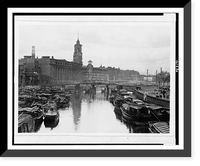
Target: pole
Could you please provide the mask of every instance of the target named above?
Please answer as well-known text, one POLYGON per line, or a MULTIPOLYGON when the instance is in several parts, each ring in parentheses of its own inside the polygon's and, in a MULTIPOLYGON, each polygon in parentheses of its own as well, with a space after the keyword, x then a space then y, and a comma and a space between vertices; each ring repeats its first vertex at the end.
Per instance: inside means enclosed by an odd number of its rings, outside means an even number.
POLYGON ((160 68, 161 70, 161 81, 162 79, 162 67, 160 68))
POLYGON ((157 69, 156 71, 156 86, 157 84, 157 69))
POLYGON ((148 68, 147 70, 147 83, 148 81, 148 68))

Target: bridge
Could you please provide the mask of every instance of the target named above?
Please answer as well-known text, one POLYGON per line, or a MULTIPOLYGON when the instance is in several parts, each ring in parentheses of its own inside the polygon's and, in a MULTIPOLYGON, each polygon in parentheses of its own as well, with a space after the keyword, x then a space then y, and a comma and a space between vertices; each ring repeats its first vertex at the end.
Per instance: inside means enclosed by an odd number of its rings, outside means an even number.
POLYGON ((104 85, 107 90, 107 91, 114 86, 115 88, 120 89, 124 88, 127 89, 131 90, 137 86, 143 87, 148 86, 156 86, 156 83, 154 82, 137 81, 118 80, 110 80, 108 81, 89 81, 85 82, 71 81, 63 81, 52 83, 52 86, 60 86, 64 88, 67 87, 72 86, 76 89, 80 89, 80 87, 90 86, 93 90, 96 86, 100 85, 104 85))

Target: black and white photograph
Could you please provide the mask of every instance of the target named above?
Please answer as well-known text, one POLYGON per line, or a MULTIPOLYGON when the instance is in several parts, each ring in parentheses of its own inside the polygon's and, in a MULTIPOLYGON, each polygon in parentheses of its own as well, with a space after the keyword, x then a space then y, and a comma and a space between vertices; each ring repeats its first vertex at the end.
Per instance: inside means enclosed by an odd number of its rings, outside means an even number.
POLYGON ((141 149, 183 149, 183 133, 184 114, 183 107, 183 81, 183 44, 182 40, 183 26, 183 14, 177 8, 175 12, 166 9, 162 11, 138 9, 133 10, 106 10, 102 12, 99 8, 96 12, 85 9, 79 11, 71 9, 25 9, 17 11, 12 14, 10 26, 11 33, 7 36, 13 39, 10 48, 12 71, 9 69, 13 76, 13 85, 12 93, 13 101, 12 110, 8 112, 8 129, 12 132, 8 132, 8 138, 12 143, 11 148, 16 149, 20 148, 31 149, 60 149, 65 150, 88 149, 92 150, 96 149, 109 150, 126 149, 130 150, 141 149))

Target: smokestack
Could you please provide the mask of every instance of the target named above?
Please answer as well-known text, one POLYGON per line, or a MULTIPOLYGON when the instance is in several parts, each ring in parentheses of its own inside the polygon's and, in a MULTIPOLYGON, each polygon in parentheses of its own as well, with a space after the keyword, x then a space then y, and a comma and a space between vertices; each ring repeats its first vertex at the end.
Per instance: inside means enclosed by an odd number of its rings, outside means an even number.
POLYGON ((32 57, 35 58, 35 46, 32 46, 32 57))

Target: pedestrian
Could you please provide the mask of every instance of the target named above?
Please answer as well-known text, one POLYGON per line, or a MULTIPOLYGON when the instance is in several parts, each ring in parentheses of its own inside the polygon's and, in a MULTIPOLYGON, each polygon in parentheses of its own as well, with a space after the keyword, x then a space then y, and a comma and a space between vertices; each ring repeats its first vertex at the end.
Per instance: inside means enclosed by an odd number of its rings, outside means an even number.
POLYGON ((163 95, 163 98, 165 98, 166 91, 164 90, 162 91, 163 95))
POLYGON ((144 94, 144 98, 142 98, 146 101, 147 96, 147 92, 145 90, 144 94))
POLYGON ((160 92, 156 91, 156 97, 159 98, 159 93, 160 92))

